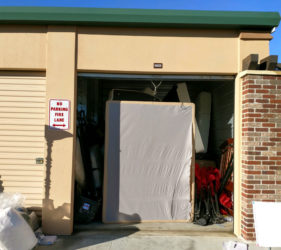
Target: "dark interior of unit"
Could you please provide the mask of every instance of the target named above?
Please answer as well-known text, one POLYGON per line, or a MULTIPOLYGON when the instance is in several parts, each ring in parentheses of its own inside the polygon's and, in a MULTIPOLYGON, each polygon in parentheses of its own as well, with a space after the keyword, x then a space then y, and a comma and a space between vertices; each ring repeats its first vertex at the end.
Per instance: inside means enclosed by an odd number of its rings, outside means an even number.
MULTIPOLYGON (((221 223, 221 213, 228 217, 233 216, 233 184, 231 175, 233 170, 233 144, 234 120, 234 80, 219 80, 211 79, 197 80, 160 80, 112 79, 100 79, 89 77, 78 77, 77 118, 77 139, 80 145, 81 158, 83 165, 83 169, 76 169, 75 196, 75 219, 76 223, 85 223, 93 221, 101 221, 102 215, 102 200, 104 153, 105 125, 105 106, 107 100, 152 101, 163 102, 181 102, 180 98, 178 94, 177 89, 179 83, 185 83, 191 102, 197 104, 200 93, 207 92, 211 98, 211 107, 209 123, 208 140, 206 152, 196 153, 196 175, 201 174, 214 175, 216 179, 220 172, 219 180, 220 184, 223 183, 224 187, 219 191, 215 188, 216 197, 212 196, 212 190, 205 190, 201 192, 196 184, 195 198, 196 196, 194 217, 195 223, 205 225, 217 223, 221 223), (227 202, 223 206, 220 201, 222 193, 227 202), (84 180, 79 179, 79 174, 81 178, 81 171, 84 171, 84 180), (202 174, 199 169, 203 169, 202 174), (215 217, 212 221, 212 216, 215 217)), ((215 186, 217 179, 211 181, 213 186, 215 186)))

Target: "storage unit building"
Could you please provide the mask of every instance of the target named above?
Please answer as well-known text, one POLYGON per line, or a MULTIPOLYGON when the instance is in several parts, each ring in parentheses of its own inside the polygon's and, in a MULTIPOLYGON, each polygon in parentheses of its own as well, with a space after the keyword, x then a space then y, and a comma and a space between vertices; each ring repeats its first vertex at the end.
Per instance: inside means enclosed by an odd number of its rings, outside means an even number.
MULTIPOLYGON (((234 231, 236 235, 251 239, 251 223, 244 219, 248 212, 245 199, 252 199, 243 193, 242 182, 250 172, 242 173, 243 154, 248 150, 240 150, 245 136, 242 132, 242 113, 246 102, 250 103, 258 97, 247 97, 244 90, 253 88, 245 82, 252 77, 255 84, 264 86, 255 80, 265 80, 268 85, 280 82, 280 71, 266 71, 242 72, 242 60, 250 54, 258 54, 261 59, 269 56, 269 43, 272 29, 278 26, 280 19, 279 13, 271 12, 222 12, 200 11, 144 10, 72 8, 26 7, 0 7, 0 184, 3 191, 20 192, 26 195, 26 207, 32 207, 42 214, 43 232, 55 234, 71 234, 73 229, 74 175, 76 136, 77 82, 87 79, 120 80, 131 79, 135 80, 146 79, 158 81, 162 79, 173 82, 192 82, 196 90, 196 83, 216 82, 216 86, 211 89, 216 96, 215 109, 220 110, 224 95, 231 92, 235 111, 232 117, 225 116, 234 130, 235 150, 235 200, 234 231), (55 123, 57 118, 50 115, 51 108, 63 108, 70 120, 66 123, 55 123), (66 129, 53 129, 53 124, 61 126, 66 129), (53 107, 50 100, 56 100, 53 107), (242 81, 245 86, 242 93, 242 81), (242 226, 250 229, 245 231, 242 226), (231 85, 224 85, 231 81, 231 85), (54 123, 50 124, 51 118, 54 123)), ((212 127, 214 135, 219 132, 220 124, 212 127)), ((212 144, 217 145, 221 143, 220 138, 216 137, 212 144)), ((272 121, 267 126, 275 126, 279 121, 272 121)), ((276 158, 281 149, 276 148, 276 158)), ((271 97, 262 97, 257 99, 266 99, 271 97)), ((260 148, 260 152, 268 149, 260 148)), ((249 159, 245 164, 251 164, 249 159)), ((275 196, 274 200, 281 199, 275 196)), ((276 175, 281 175, 277 170, 276 175)))

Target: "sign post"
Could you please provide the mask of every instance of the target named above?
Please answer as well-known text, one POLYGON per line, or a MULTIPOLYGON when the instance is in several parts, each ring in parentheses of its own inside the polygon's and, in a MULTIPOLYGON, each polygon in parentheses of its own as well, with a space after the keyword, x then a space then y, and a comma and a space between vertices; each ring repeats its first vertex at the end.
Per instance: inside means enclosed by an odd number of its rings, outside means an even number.
POLYGON ((70 127, 70 102, 69 100, 55 99, 51 99, 49 103, 49 124, 50 128, 65 130, 68 130, 70 127))

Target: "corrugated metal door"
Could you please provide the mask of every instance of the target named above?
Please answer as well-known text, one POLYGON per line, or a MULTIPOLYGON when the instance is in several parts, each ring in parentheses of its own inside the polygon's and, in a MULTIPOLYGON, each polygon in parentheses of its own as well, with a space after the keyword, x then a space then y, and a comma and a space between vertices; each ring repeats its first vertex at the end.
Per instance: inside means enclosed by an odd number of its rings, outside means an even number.
POLYGON ((44 182, 44 176, 45 164, 36 164, 36 158, 40 157, 44 159, 44 153, 45 141, 44 137, 46 85, 45 77, 5 77, 1 76, 0 79, 0 188, 6 192, 19 192, 25 195, 26 199, 25 204, 28 207, 33 207, 40 210, 42 205, 44 182))

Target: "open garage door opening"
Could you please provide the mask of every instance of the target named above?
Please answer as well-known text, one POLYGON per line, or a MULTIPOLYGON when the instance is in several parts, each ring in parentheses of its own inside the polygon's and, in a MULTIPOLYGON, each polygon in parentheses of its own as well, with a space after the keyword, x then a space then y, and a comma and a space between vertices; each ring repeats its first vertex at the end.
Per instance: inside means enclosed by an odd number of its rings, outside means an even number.
POLYGON ((234 76, 185 76, 151 75, 102 74, 82 73, 78 75, 77 104, 77 137, 75 183, 75 225, 87 224, 91 227, 101 223, 130 223, 153 222, 147 223, 151 227, 160 222, 182 222, 199 227, 220 225, 220 230, 233 231, 233 156, 234 110, 234 76), (186 124, 191 119, 192 129, 194 137, 188 142, 187 125, 177 124, 178 113, 169 114, 169 107, 166 112, 164 107, 173 105, 178 106, 180 111, 187 104, 193 103, 194 118, 186 116, 181 121, 186 124), (133 138, 141 130, 137 129, 141 122, 148 126, 144 119, 155 120, 152 126, 159 126, 157 130, 145 128, 145 136, 136 136, 138 141, 120 141, 114 146, 113 132, 117 128, 123 138, 133 138), (185 168, 184 163, 173 160, 176 155, 189 154, 182 148, 192 147, 192 152, 190 168, 185 168), (158 140, 162 132, 170 139, 169 148, 174 148, 178 151, 173 155, 168 151, 161 151, 158 140), (118 174, 113 174, 114 168, 107 162, 111 158, 109 147, 113 147, 118 158, 120 168, 118 174), (121 150, 126 147, 135 149, 135 162, 121 150), (113 119, 110 115, 116 116, 116 110, 109 104, 118 103, 119 114, 113 119), (141 157, 141 151, 145 149, 152 154, 141 157), (158 157, 164 162, 158 165, 152 162, 158 157), (158 179, 152 170, 157 165, 159 173, 158 179), (190 171, 187 175, 188 180, 182 180, 184 171, 190 171), (140 104, 141 107, 125 107, 124 105, 140 104), (167 181, 165 185, 159 180, 163 177, 167 181), (125 183, 127 177, 136 179, 125 183), (153 111, 155 106, 162 108, 153 111), (161 175, 163 168, 166 176, 161 175), (175 194, 169 197, 169 192, 175 194), (169 160, 175 161, 173 165, 169 160), (146 140, 151 137, 151 142, 146 140), (161 208, 164 212, 161 216, 161 208), (142 120, 137 119, 140 115, 142 120))

